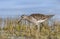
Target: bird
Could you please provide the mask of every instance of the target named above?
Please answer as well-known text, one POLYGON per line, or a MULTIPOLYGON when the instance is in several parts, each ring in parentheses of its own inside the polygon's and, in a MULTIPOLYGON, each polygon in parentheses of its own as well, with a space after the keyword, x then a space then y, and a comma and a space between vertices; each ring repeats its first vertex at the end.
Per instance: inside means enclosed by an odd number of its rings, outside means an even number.
POLYGON ((38 32, 40 29, 40 24, 48 20, 55 15, 51 15, 39 14, 32 14, 30 15, 21 15, 21 19, 19 21, 18 19, 18 24, 22 19, 27 20, 27 21, 32 23, 38 27, 38 32))

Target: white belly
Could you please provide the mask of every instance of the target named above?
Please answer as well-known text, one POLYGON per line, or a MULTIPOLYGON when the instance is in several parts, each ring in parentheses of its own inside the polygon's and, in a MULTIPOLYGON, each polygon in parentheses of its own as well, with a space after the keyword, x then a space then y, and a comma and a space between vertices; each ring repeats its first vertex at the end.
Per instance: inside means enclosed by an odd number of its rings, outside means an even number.
POLYGON ((36 22, 41 23, 47 20, 48 19, 43 19, 45 20, 39 20, 36 22))
POLYGON ((29 21, 37 25, 40 23, 44 22, 46 19, 42 20, 41 19, 37 21, 36 19, 32 17, 33 18, 29 19, 29 21))
POLYGON ((46 20, 39 20, 36 22, 40 22, 41 23, 45 21, 46 20))

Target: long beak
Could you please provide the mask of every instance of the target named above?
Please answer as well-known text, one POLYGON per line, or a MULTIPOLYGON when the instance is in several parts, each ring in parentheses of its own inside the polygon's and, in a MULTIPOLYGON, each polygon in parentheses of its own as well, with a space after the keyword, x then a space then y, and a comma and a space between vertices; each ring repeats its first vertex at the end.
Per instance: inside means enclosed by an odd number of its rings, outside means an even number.
POLYGON ((22 19, 22 17, 19 21, 18 19, 18 23, 20 23, 22 19))

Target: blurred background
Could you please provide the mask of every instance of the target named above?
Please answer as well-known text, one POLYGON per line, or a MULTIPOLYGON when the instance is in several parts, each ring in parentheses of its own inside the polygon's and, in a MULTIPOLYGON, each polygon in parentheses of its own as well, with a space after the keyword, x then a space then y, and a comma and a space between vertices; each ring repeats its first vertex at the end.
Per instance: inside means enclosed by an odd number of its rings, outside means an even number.
POLYGON ((6 18, 4 17, 10 16, 15 17, 13 16, 19 15, 19 16, 23 14, 27 14, 25 15, 35 13, 50 14, 54 14, 56 19, 59 19, 60 18, 59 14, 60 16, 60 10, 59 12, 60 8, 60 0, 0 0, 0 17, 6 18))

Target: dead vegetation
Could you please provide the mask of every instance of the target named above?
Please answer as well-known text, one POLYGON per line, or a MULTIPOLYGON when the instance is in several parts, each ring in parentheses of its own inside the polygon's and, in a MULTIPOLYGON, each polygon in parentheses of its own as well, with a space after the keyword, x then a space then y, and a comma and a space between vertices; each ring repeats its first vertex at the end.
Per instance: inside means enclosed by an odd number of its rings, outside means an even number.
POLYGON ((0 39, 36 39, 36 35, 37 37, 38 35, 39 39, 60 39, 60 22, 58 21, 54 21, 53 24, 54 25, 50 25, 49 26, 48 21, 42 24, 41 26, 43 26, 41 30, 42 31, 37 33, 37 27, 34 25, 28 22, 27 23, 23 20, 19 25, 17 22, 18 18, 10 18, 8 17, 4 19, 2 18, 0 18, 0 39), (2 26, 3 26, 3 27, 2 28, 2 26))

